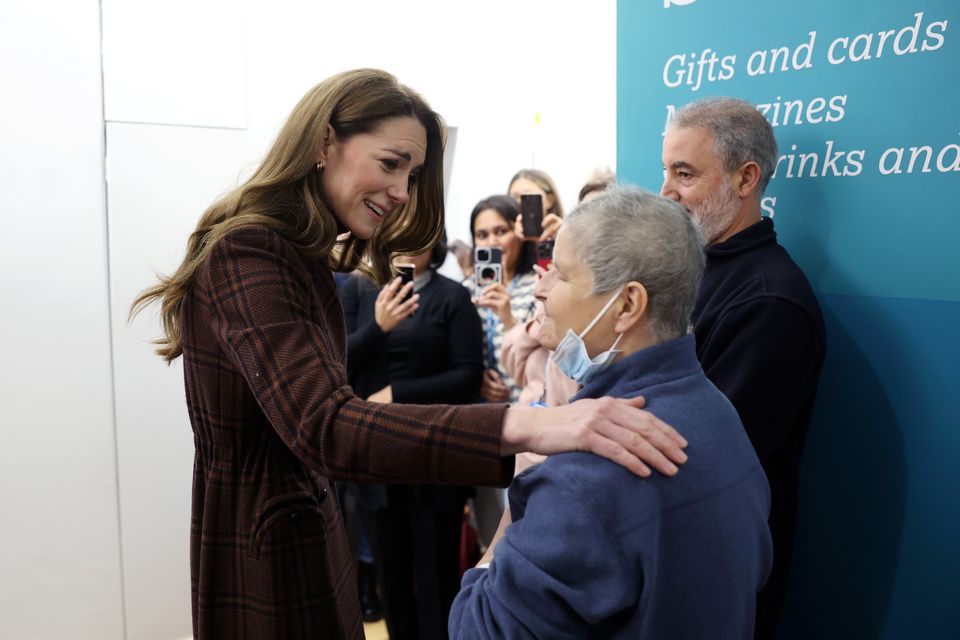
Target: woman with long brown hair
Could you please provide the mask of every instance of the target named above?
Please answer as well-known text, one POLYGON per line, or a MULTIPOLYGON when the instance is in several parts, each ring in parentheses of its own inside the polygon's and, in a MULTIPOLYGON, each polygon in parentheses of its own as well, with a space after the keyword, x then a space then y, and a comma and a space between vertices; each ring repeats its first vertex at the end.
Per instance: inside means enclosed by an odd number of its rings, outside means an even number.
POLYGON ((160 301, 164 333, 157 352, 170 363, 182 354, 188 407, 195 438, 191 566, 195 638, 363 638, 361 617, 345 531, 328 479, 460 484, 504 484, 510 479, 516 451, 531 450, 546 454, 575 449, 595 451, 643 474, 650 473, 642 460, 669 474, 684 460, 679 435, 639 408, 643 401, 593 401, 542 411, 501 405, 465 406, 376 404, 358 399, 347 384, 345 324, 332 272, 359 269, 381 285, 391 279, 391 254, 420 254, 439 238, 443 228, 442 177, 443 123, 420 96, 383 71, 359 70, 335 75, 310 90, 296 106, 267 155, 249 180, 210 206, 189 239, 180 269, 137 297, 131 312, 160 301))

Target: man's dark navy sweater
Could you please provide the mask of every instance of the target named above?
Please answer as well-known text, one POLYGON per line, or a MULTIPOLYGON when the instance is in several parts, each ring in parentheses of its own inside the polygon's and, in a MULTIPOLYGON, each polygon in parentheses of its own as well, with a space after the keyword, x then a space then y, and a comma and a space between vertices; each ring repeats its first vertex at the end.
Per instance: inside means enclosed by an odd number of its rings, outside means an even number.
POLYGON ((644 479, 603 458, 587 453, 559 454, 517 476, 508 490, 513 521, 496 547, 490 568, 468 570, 450 615, 450 638, 604 638, 739 639, 752 637, 756 594, 768 575, 772 554, 768 527, 769 491, 762 469, 731 403, 707 380, 697 360, 692 335, 641 350, 615 363, 582 390, 577 397, 646 397, 648 408, 687 437, 689 460, 673 479, 656 474, 644 479))
POLYGON ((698 358, 708 378, 728 397, 737 410, 769 480, 772 498, 770 524, 774 545, 774 568, 758 602, 758 638, 770 637, 784 599, 795 530, 799 458, 808 428, 826 347, 825 328, 819 305, 805 276, 777 240, 772 219, 765 218, 727 240, 707 248, 707 265, 693 316, 698 358))

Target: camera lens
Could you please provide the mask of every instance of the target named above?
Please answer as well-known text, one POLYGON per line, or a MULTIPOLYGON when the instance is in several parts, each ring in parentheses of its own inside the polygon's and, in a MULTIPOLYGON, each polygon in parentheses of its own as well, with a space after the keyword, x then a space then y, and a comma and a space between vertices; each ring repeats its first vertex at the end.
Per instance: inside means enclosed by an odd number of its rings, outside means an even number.
POLYGON ((490 267, 486 267, 481 270, 481 277, 484 281, 488 281, 496 279, 496 270, 490 267))

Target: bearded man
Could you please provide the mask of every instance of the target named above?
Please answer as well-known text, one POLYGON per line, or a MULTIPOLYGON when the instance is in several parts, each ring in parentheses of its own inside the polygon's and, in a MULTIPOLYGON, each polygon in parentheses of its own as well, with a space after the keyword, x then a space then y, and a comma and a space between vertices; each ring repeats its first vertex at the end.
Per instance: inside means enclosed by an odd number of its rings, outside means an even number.
POLYGON ((770 526, 775 550, 771 576, 758 597, 756 638, 772 638, 784 603, 795 532, 799 462, 812 411, 826 347, 825 328, 819 305, 806 277, 777 240, 773 220, 761 217, 761 198, 775 170, 778 154, 772 127, 751 103, 731 98, 710 98, 685 105, 669 120, 663 143, 664 182, 660 194, 683 205, 699 226, 707 245, 706 268, 692 317, 698 358, 708 378, 727 396, 737 410, 766 473, 771 489, 770 526))

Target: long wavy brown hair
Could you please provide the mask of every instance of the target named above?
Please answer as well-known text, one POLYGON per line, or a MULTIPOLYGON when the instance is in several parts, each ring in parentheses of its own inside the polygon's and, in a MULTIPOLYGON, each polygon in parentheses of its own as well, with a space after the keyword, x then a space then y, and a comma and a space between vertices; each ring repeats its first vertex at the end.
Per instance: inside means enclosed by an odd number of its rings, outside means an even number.
POLYGON ((308 258, 325 261, 335 271, 360 271, 382 285, 393 276, 391 255, 416 255, 429 249, 439 240, 444 228, 442 163, 444 142, 444 122, 415 91, 401 84, 390 74, 376 69, 359 69, 338 74, 313 87, 296 105, 261 164, 247 181, 210 205, 188 240, 185 258, 173 275, 159 277, 159 283, 145 290, 132 302, 130 319, 147 306, 160 300, 163 336, 155 341, 157 353, 169 363, 182 354, 180 312, 184 296, 189 291, 197 269, 205 262, 216 242, 231 230, 248 225, 262 225, 287 238, 308 258), (327 204, 321 189, 317 161, 330 125, 340 141, 375 130, 384 119, 406 116, 416 117, 428 134, 425 162, 411 187, 409 201, 396 213, 385 218, 368 241, 350 236, 339 243, 336 236, 344 230, 327 204))

